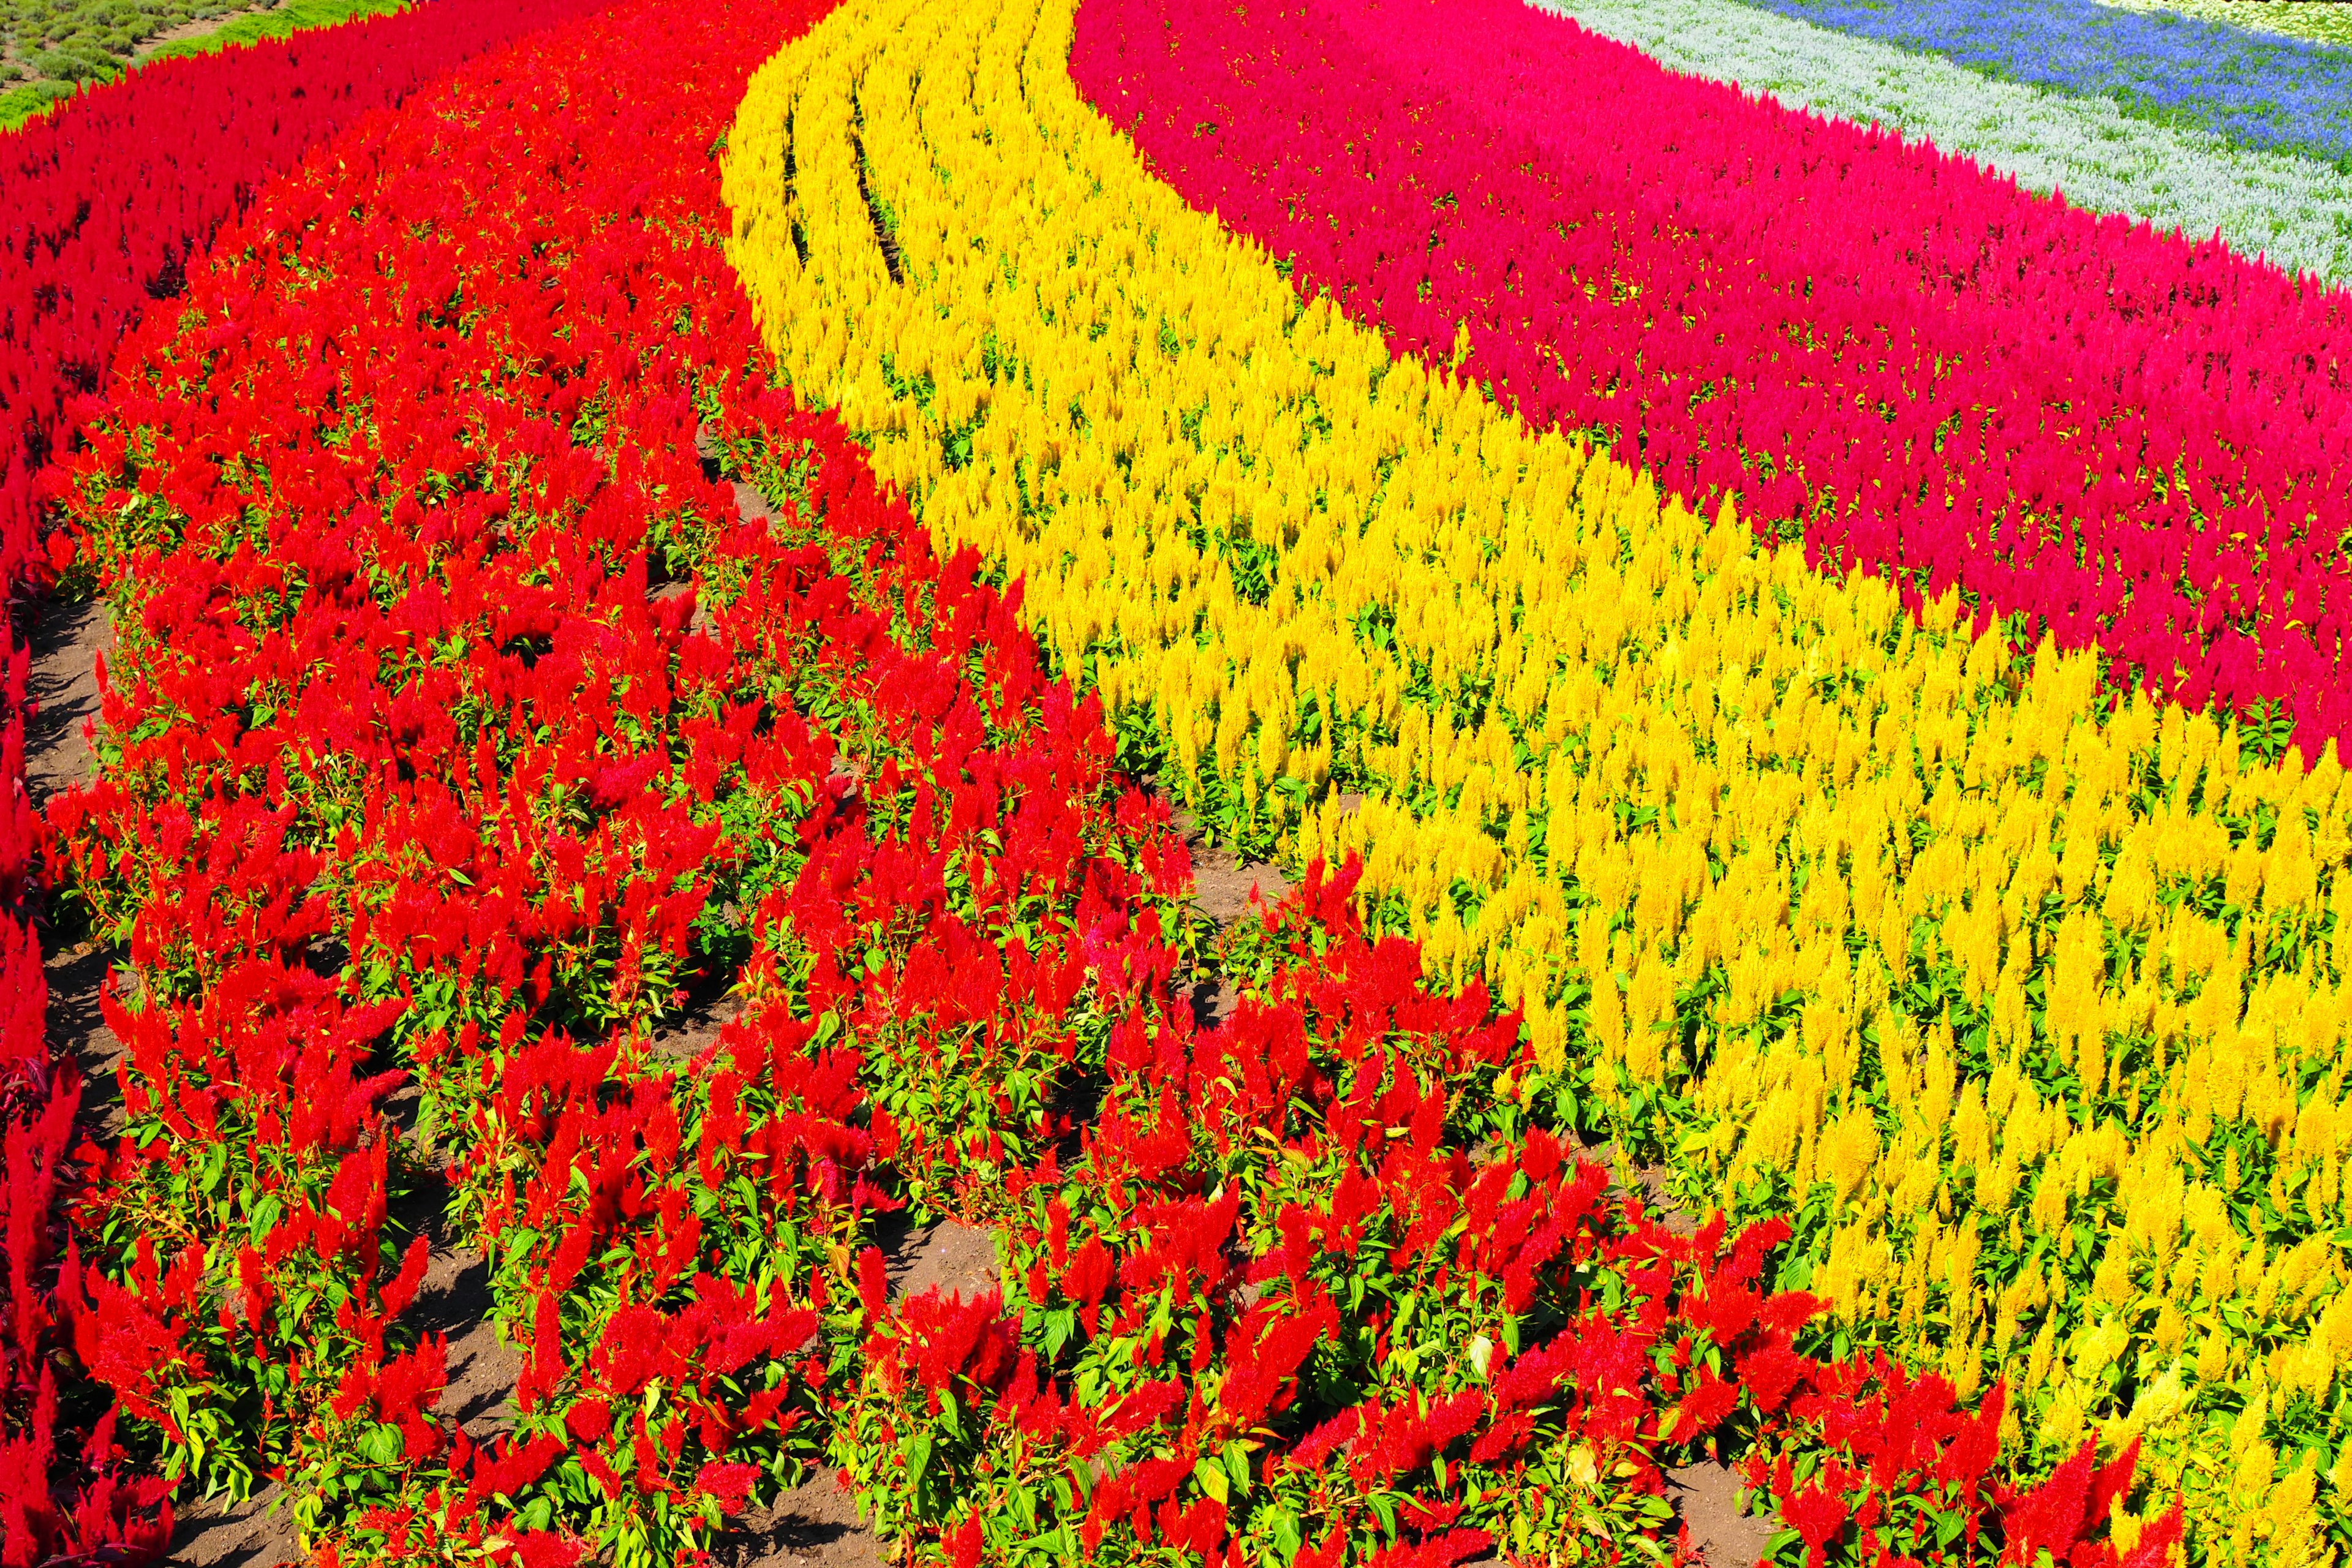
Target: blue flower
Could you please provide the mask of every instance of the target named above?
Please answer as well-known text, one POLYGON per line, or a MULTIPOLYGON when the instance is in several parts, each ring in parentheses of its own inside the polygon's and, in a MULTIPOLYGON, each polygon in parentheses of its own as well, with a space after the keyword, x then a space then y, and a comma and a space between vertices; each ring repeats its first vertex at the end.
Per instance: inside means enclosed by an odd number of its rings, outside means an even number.
POLYGON ((1748 0, 1751 5, 1848 34, 1939 55, 1991 77, 2116 100, 2129 111, 2165 122, 2207 130, 2237 145, 2303 154, 2352 169, 2352 52, 2294 38, 2257 34, 2217 22, 2165 12, 2123 11, 2086 0, 1748 0))

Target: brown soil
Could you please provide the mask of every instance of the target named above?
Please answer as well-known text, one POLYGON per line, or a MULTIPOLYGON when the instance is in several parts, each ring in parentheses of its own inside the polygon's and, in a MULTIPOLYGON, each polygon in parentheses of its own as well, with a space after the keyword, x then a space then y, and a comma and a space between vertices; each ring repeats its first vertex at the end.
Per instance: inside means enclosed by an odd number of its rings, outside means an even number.
POLYGON ((934 1289, 969 1300, 1001 1288, 994 1236, 990 1232, 947 1219, 929 1228, 909 1232, 893 1259, 891 1277, 895 1294, 901 1299, 934 1289))
POLYGON ((1253 895, 1265 907, 1272 907, 1291 894, 1292 885, 1278 868, 1269 863, 1243 861, 1226 846, 1207 844, 1200 828, 1182 814, 1176 820, 1192 851, 1195 878, 1194 904, 1202 913, 1223 926, 1253 911, 1253 895))
POLYGON ((714 1546, 713 1558, 727 1568, 777 1568, 783 1564, 813 1564, 819 1568, 883 1568, 888 1558, 878 1540, 858 1523, 854 1500, 832 1473, 817 1474, 766 1508, 751 1510, 714 1546))
POLYGON ((654 1031, 651 1043, 656 1054, 677 1061, 690 1061, 716 1043, 724 1026, 740 1016, 743 1003, 737 996, 724 995, 691 1003, 685 1014, 654 1031))
POLYGON ((1727 1465, 1708 1461, 1678 1468, 1668 1473, 1669 1497, 1688 1532, 1695 1552, 1711 1568, 1754 1568, 1762 1556, 1768 1542, 1782 1526, 1776 1516, 1746 1514, 1738 1505, 1738 1477, 1727 1465))
POLYGON ((742 481, 730 481, 740 515, 746 521, 773 520, 782 515, 755 486, 742 481))
MULTIPOLYGON (((92 764, 86 728, 99 714, 96 659, 115 648, 111 621, 101 605, 43 604, 27 629, 33 661, 27 689, 34 710, 25 733, 27 789, 37 811, 59 791, 87 782, 92 764)), ((121 1045, 103 1020, 99 996, 111 969, 110 953, 86 940, 61 943, 51 931, 44 931, 44 971, 48 991, 47 1035, 53 1052, 78 1062, 85 1079, 84 1100, 101 1132, 111 1131, 117 1121, 114 1071, 121 1045)))
POLYGON ((1699 1219, 1680 1206, 1668 1193, 1666 1169, 1658 1163, 1622 1169, 1622 1156, 1613 1145, 1606 1142, 1584 1147, 1580 1157, 1602 1167, 1612 1176, 1611 1196, 1639 1198, 1647 1215, 1674 1236, 1694 1235, 1699 1227, 1699 1219))
POLYGON ((446 1245, 435 1237, 425 1277, 410 1313, 420 1331, 447 1333, 446 1367, 448 1381, 436 1407, 455 1419, 473 1440, 483 1443, 512 1428, 511 1398, 525 1361, 520 1348, 501 1342, 492 1314, 487 1261, 478 1248, 446 1245))
POLYGON ((92 758, 84 727, 100 713, 95 665, 99 654, 111 655, 116 647, 111 621, 102 605, 94 601, 79 605, 41 604, 28 631, 34 661, 27 694, 37 709, 26 734, 27 785, 37 807, 59 790, 87 781, 92 758))
MULTIPOLYGON (((1279 868, 1268 863, 1243 861, 1228 846, 1208 843, 1204 829, 1181 807, 1174 813, 1174 824, 1192 854, 1195 882, 1193 907, 1222 929, 1262 908, 1271 908, 1288 896, 1294 889, 1279 868)), ((1236 987, 1221 977, 1203 977, 1194 984, 1190 1000, 1197 1027, 1211 1028, 1229 1018, 1239 1003, 1236 987)))
POLYGON ((277 1568, 300 1561, 290 1520, 283 1510, 281 1490, 273 1485, 246 1503, 235 1505, 199 1501, 180 1510, 168 1562, 191 1568, 277 1568), (268 1511, 272 1502, 282 1502, 276 1513, 268 1511))

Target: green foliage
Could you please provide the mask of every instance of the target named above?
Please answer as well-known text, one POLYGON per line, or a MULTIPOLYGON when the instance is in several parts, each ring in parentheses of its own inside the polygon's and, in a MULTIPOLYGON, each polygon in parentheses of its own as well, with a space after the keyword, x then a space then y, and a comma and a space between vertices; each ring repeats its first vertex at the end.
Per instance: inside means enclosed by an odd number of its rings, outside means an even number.
POLYGON ((2330 0, 2111 0, 2126 9, 2160 10, 2255 30, 2298 37, 2323 44, 2352 47, 2352 10, 2330 0))

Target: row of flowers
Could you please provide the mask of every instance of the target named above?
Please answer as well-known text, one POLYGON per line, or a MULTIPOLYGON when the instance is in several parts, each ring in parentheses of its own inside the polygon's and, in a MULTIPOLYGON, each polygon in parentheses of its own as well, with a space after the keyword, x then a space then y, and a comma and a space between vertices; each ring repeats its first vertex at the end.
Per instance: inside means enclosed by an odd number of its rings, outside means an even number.
POLYGON ((459 60, 582 7, 577 0, 536 0, 524 5, 450 0, 422 15, 335 29, 221 58, 166 61, 80 97, 69 110, 0 138, 0 602, 9 612, 0 666, 0 1211, 8 1269, 0 1282, 0 1561, 13 1568, 62 1553, 101 1552, 119 1533, 151 1545, 170 1532, 170 1511, 152 1512, 153 1486, 134 1486, 111 1472, 104 1437, 79 1447, 55 1425, 56 1377, 50 1352, 61 1329, 47 1304, 61 1226, 56 1210, 80 1096, 75 1063, 51 1060, 34 881, 39 836, 24 774, 31 652, 17 622, 52 566, 39 547, 36 472, 71 441, 68 402, 95 388, 126 327, 183 286, 186 267, 262 182, 367 111, 393 103, 459 60))
POLYGON ((833 419, 764 384, 748 307, 727 276, 714 159, 744 77, 814 13, 790 5, 683 16, 644 5, 473 66, 265 190, 170 319, 140 328, 63 483, 68 576, 103 593, 119 626, 96 783, 51 806, 52 847, 97 934, 126 948, 136 985, 106 1004, 125 1045, 121 1130, 85 1148, 64 1296, 78 1360, 118 1398, 102 1425, 170 1474, 236 1496, 274 1478, 320 1558, 663 1563, 705 1552, 725 1516, 829 1463, 915 1561, 1452 1563, 1496 1546, 1538 1561, 1663 1560, 1675 1540, 1661 1467, 1706 1452, 1738 1455, 1810 1563, 2016 1561, 2158 1568, 2179 1536, 2124 1455, 2013 1490, 1996 1479, 2004 1401, 1811 1342, 1814 1299, 1769 1287, 1786 1225, 1676 1236, 1608 1199, 1509 1015, 1479 986, 1433 994, 1412 944, 1365 933, 1346 873, 1209 948, 1183 910, 1188 860, 1165 812, 1122 780, 1101 707, 1074 694, 969 551, 943 559, 833 419), (414 1324, 436 1240, 483 1248, 498 1321, 523 1357, 509 1433, 483 1440, 437 1409, 446 1345, 414 1324), (892 1299, 874 1221, 900 1204, 996 1230, 1002 1290, 892 1299), (688 1059, 661 1044, 681 1005, 724 990, 742 1010, 688 1059), (1198 1031, 1177 984, 1207 963, 1241 989, 1232 1020, 1198 1031))
POLYGON ((2087 0, 1932 0, 1894 10, 1860 0, 1743 0, 1807 22, 1956 60, 1986 75, 2113 98, 2145 118, 2205 129, 2246 145, 2291 153, 2352 167, 2352 51, 2295 37, 2255 33, 2220 18, 2126 8, 2087 0))
MULTIPOLYGON (((2233 147, 2210 132, 2129 116, 2109 97, 2080 96, 1980 74, 1944 59, 1724 0, 1554 0, 1554 5, 1584 27, 1639 48, 1674 70, 1770 94, 1784 104, 1860 124, 1875 122, 2016 179, 2024 188, 2094 212, 2125 214, 2162 232, 2219 237, 2238 253, 2341 285, 2352 282, 2352 241, 2334 220, 2352 205, 2352 174, 2294 154, 2233 147)), ((2312 5, 2248 5, 2239 0, 2238 14, 2308 15, 2312 5)))
MULTIPOLYGON (((847 9, 759 77, 730 134, 734 258, 795 391, 836 408, 939 536, 1003 560, 1060 667, 1101 693, 1127 754, 1243 845, 1334 861, 1360 851, 1375 926, 1414 935, 1438 974, 1484 978, 1527 1016, 1538 1068, 1516 1085, 1530 1105, 1670 1159, 1693 1202, 1793 1220, 1790 1283, 1832 1301, 1846 1332, 1979 1391, 2005 1371, 2028 1461, 2056 1465, 2095 1430, 2117 1449, 2145 1433, 2162 1484, 2187 1489, 2205 1552, 2290 1562, 2344 1527, 2345 1383, 2342 915, 2352 807, 2336 758, 2261 760, 2284 734, 2103 688, 2101 658, 1971 632, 1956 590, 1925 599, 1866 573, 1830 578, 1722 508, 1712 525, 1619 463, 1525 424, 1335 310, 1337 291, 1440 362, 1423 306, 1460 279, 1426 237, 1549 165, 1537 143, 1508 157, 1427 84, 1449 46, 1420 31, 1422 10, 1218 13, 1096 0, 949 18, 879 5, 847 9), (1410 208, 1421 237, 1385 254, 1359 237, 1410 208), (1454 182, 1418 176, 1461 144, 1486 150, 1454 182), (1077 99, 1070 71, 1175 188, 1077 99)), ((2074 215, 2027 212, 2081 268, 2163 260, 2074 215)), ((2177 248, 2169 266, 2275 288, 2219 251, 2177 248)), ((1979 286, 2011 312, 2042 279, 1979 286)), ((1447 323, 1454 353, 1476 371, 1483 341, 1447 323)), ((2238 318, 2210 301, 2195 318, 2217 332, 2238 318)), ((1484 35, 1507 62, 1510 16, 1484 35)))
MULTIPOLYGON (((101 780, 51 813, 94 925, 128 945, 144 1001, 125 1015, 124 1133, 88 1156, 77 1349, 169 1472, 235 1496, 280 1476, 311 1550, 354 1556, 422 1550, 562 1559, 584 1537, 632 1563, 701 1545, 720 1506, 795 1477, 807 1446, 791 1436, 827 1365, 807 1358, 831 1250, 857 1238, 873 1137, 841 1016, 906 949, 997 921, 1032 925, 1035 962, 1063 960, 1067 907, 1096 887, 1084 748, 1020 743, 1079 718, 991 647, 1004 605, 919 558, 894 571, 904 531, 854 485, 854 459, 782 411, 778 458, 816 462, 828 537, 793 541, 740 522, 695 452, 714 385, 747 350, 692 228, 712 135, 742 74, 804 16, 780 8, 655 38, 642 13, 612 18, 637 53, 584 29, 478 68, 269 190, 172 321, 142 334, 77 474, 93 566, 124 629, 101 780), (457 1236, 488 1251, 501 1324, 528 1352, 514 1435, 482 1447, 434 1415, 443 1350, 402 1327, 427 1246, 387 1229, 409 1189, 441 1181, 457 1236), (726 1068, 662 1061, 645 1037, 698 978, 730 982, 749 960, 753 1008, 726 1039, 726 1068), (404 1136, 381 1101, 404 1073, 421 1088, 422 1136, 404 1136), (938 628, 930 655, 894 651, 894 610, 938 628), (992 782, 940 800, 929 777, 992 782)), ((973 963, 961 974, 985 1020, 1005 1012, 973 963)))
MULTIPOLYGON (((541 36, 365 124, 260 195, 174 313, 135 334, 69 476, 80 554, 119 626, 97 783, 51 805, 57 857, 100 939, 125 945, 139 991, 109 1009, 125 1042, 122 1131, 87 1151, 67 1293, 79 1362, 113 1392, 126 1440, 190 1490, 242 1497, 276 1479, 310 1554, 568 1562, 590 1543, 620 1563, 664 1562, 705 1545, 722 1509, 798 1478, 810 1449, 794 1432, 826 1381, 811 1262, 856 1235, 868 1195, 855 1055, 783 1008, 754 1008, 728 1041, 737 1088, 714 1108, 709 1058, 681 1066, 650 1048, 649 1027, 755 961, 772 991, 825 1010, 874 949, 922 935, 950 870, 970 877, 978 916, 1024 897, 986 856, 891 842, 899 769, 930 834, 999 835, 1028 861, 1074 805, 991 732, 989 632, 1003 605, 936 569, 889 581, 893 534, 871 538, 874 606, 856 605, 822 545, 742 522, 696 449, 718 385, 746 356, 694 223, 711 180, 707 146, 745 72, 810 14, 782 5, 655 30, 642 9, 541 36), (413 1308, 436 1238, 484 1251, 502 1336, 528 1351, 508 1433, 480 1441, 438 1414, 446 1342, 415 1331, 413 1308), (1009 788, 957 820, 923 804, 923 770, 995 763, 1009 788), (938 619, 943 653, 885 659, 893 587, 938 619), (835 765, 868 757, 889 770, 879 821, 835 765), (385 1100, 405 1079, 415 1111, 395 1120, 385 1100)), ((785 409, 773 435, 844 488, 852 464, 785 409)), ((873 505, 826 509, 852 559, 873 505)), ((1023 729, 1036 685, 1004 679, 1008 725, 1023 729)))

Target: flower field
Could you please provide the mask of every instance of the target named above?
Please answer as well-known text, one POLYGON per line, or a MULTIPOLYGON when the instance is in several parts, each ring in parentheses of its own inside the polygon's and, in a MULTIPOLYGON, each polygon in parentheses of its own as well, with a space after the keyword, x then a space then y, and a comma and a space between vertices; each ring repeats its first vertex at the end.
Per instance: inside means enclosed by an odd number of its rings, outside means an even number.
MULTIPOLYGON (((1217 11, 1153 0, 755 0, 718 9, 435 0, 397 15, 136 73, 0 142, 0 395, 10 416, 0 572, 25 601, 95 602, 112 628, 85 779, 2 801, 0 1564, 136 1562, 186 1550, 186 1514, 261 1507, 306 1562, 641 1565, 761 1559, 749 1521, 838 1496, 877 1558, 922 1564, 1691 1564, 1736 1555, 1689 1500, 1707 1475, 1737 1487, 1777 1568, 2320 1566, 2352 1546, 2346 1005, 2352 855, 2344 638, 2352 423, 2337 365, 2352 298, 2232 249, 2074 207, 1921 140, 1799 112, 1511 0, 1297 0, 1217 11), (102 1058, 56 1035, 40 958, 79 942, 104 957, 102 1058), (985 1282, 914 1284, 904 1249, 935 1226, 982 1238, 985 1282), (490 1416, 454 1405, 454 1340, 478 1328, 505 1349, 490 1416), (1203 912, 1203 853, 1267 865, 1238 919, 1203 912), (439 1307, 453 1257, 478 1271, 478 1325, 439 1307)), ((5 766, 19 781, 37 682, 12 643, 5 766)))

